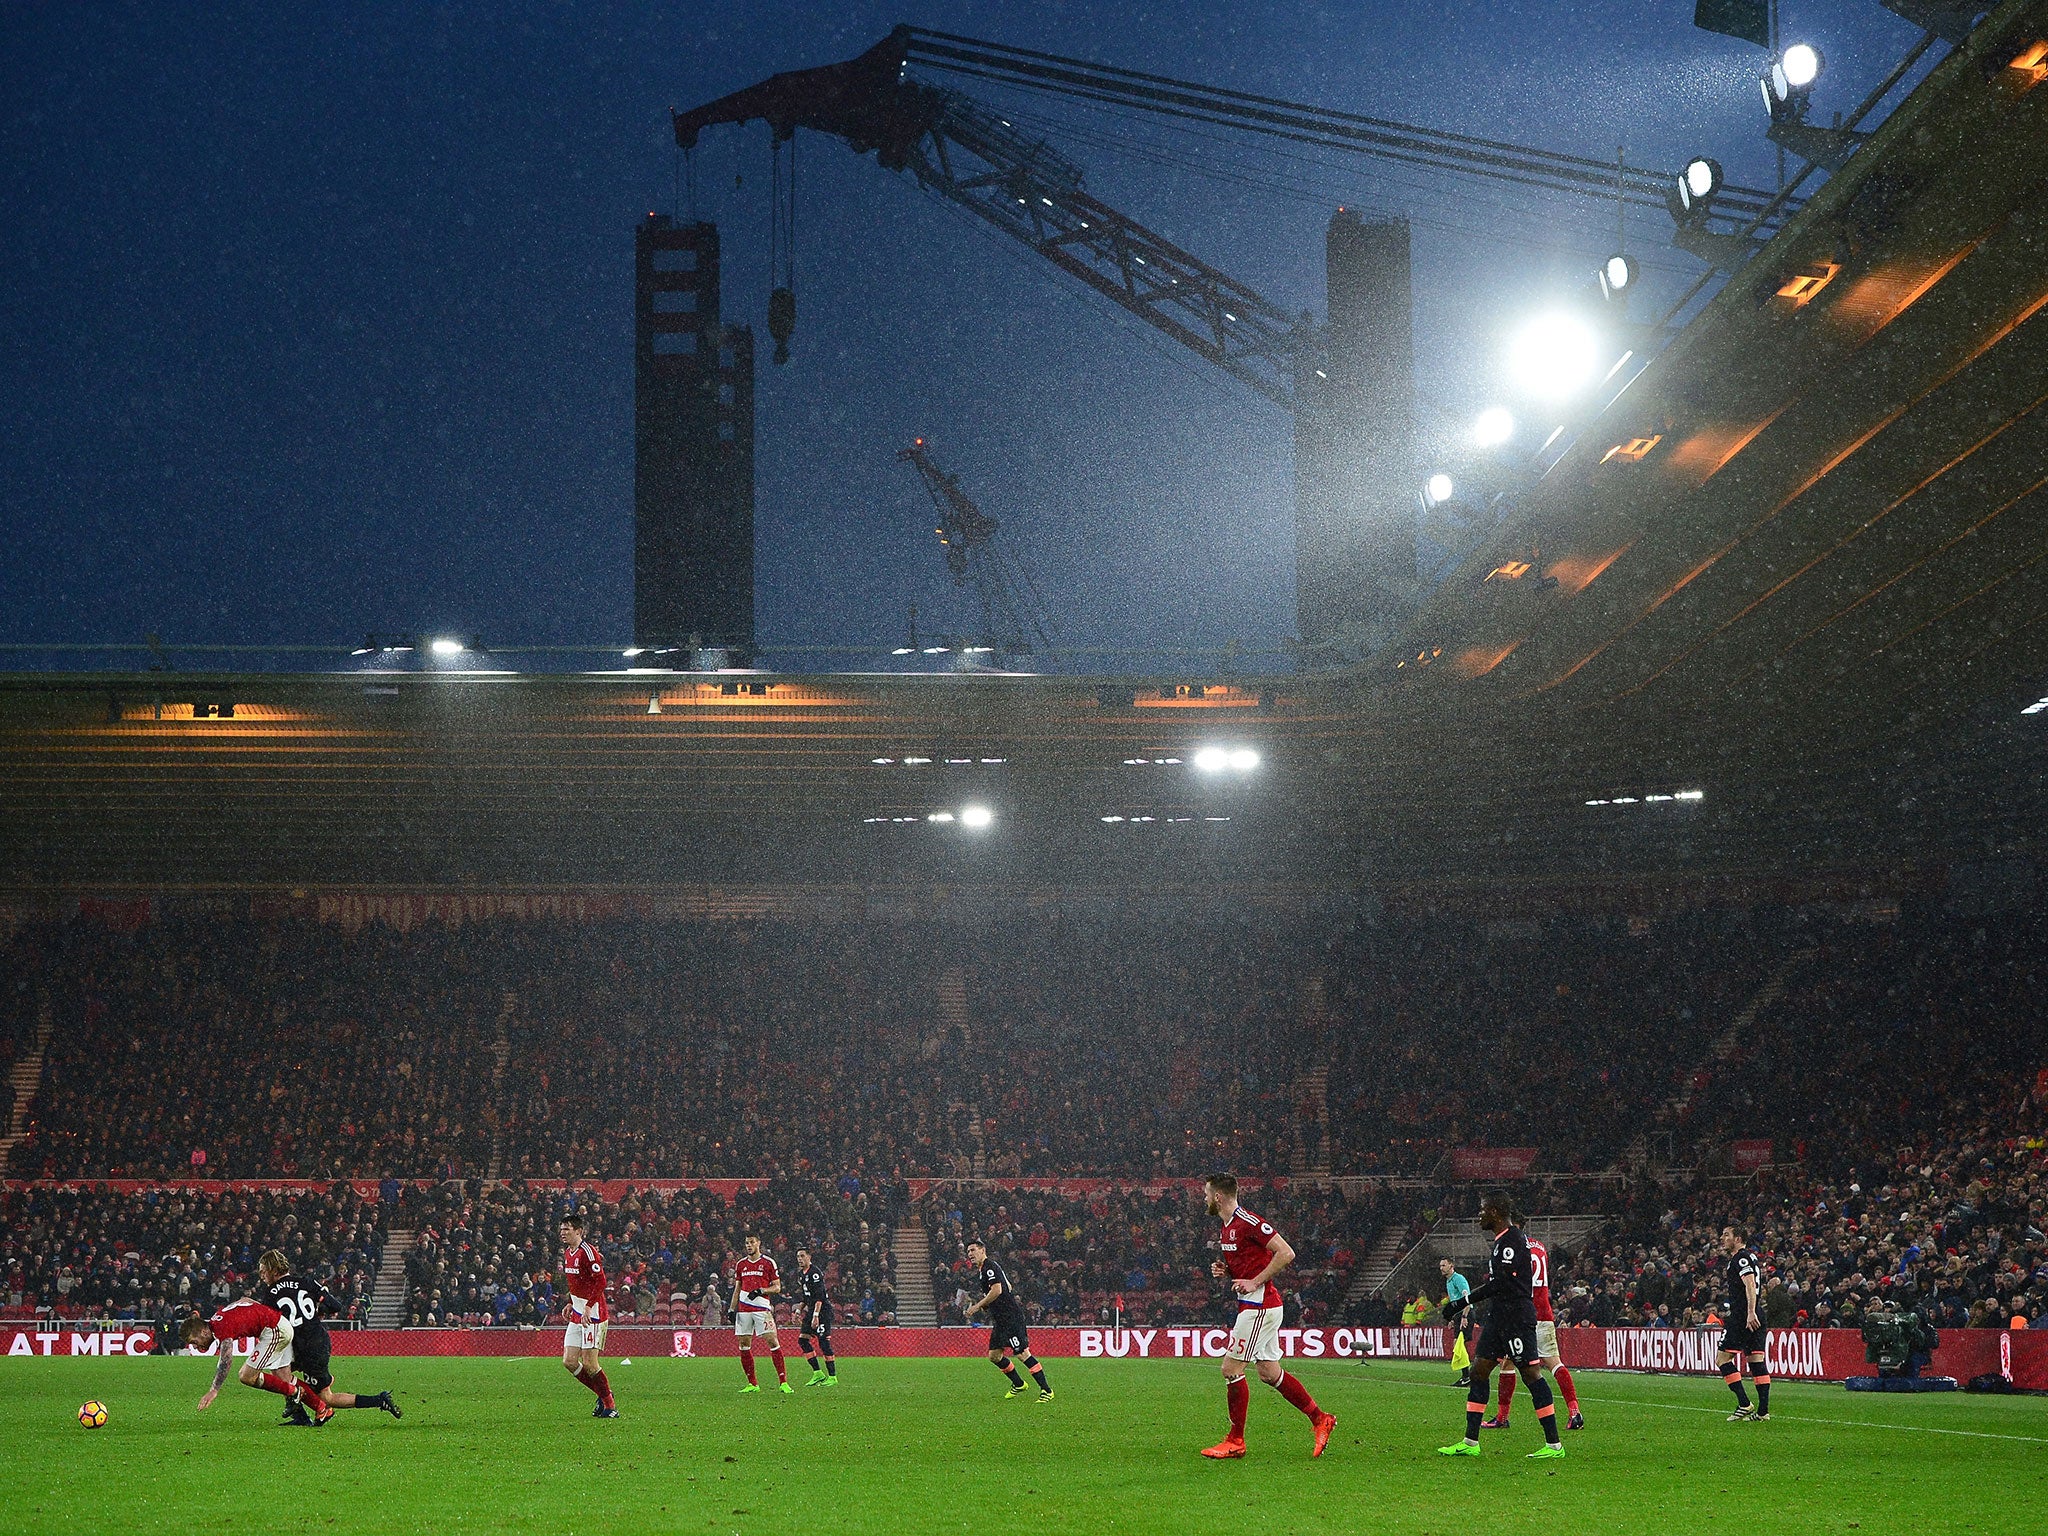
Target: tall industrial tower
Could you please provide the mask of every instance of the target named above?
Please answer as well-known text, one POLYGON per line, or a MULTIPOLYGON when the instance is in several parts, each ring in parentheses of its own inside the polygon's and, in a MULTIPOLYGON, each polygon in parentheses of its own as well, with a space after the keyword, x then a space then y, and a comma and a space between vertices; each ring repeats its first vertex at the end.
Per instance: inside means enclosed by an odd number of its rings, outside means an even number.
POLYGON ((1415 586, 1415 451, 1410 230, 1402 217, 1366 222, 1349 209, 1333 214, 1326 235, 1328 330, 1323 354, 1298 382, 1296 438, 1297 599, 1299 634, 1307 645, 1374 650, 1406 614, 1415 586))
POLYGON ((708 221, 678 226, 666 215, 650 214, 637 230, 635 302, 635 479, 634 642, 642 647, 687 646, 749 652, 754 642, 754 368, 752 330, 720 323, 720 235, 708 221))

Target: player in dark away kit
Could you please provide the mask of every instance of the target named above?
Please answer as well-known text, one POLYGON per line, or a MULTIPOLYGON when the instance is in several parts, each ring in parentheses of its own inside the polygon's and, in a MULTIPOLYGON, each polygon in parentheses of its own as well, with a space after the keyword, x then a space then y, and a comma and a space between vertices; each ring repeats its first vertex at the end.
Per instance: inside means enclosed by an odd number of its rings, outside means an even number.
POLYGON ((836 1386, 836 1363, 831 1336, 833 1310, 822 1271, 815 1267, 809 1249, 799 1249, 796 1256, 799 1270, 798 1326, 801 1346, 811 1368, 811 1376, 806 1386, 836 1386))
POLYGON ((1728 1277, 1727 1322, 1717 1355, 1724 1380, 1737 1399, 1737 1409, 1728 1416, 1730 1421, 1769 1421, 1770 1380, 1766 1360, 1767 1331, 1762 1324, 1759 1312, 1763 1265, 1755 1249, 1746 1245, 1744 1231, 1731 1225, 1722 1230, 1720 1241, 1728 1277), (1757 1393, 1757 1405, 1752 1408, 1742 1382, 1742 1367, 1746 1358, 1757 1393))
POLYGON ((254 1299, 277 1312, 292 1328, 290 1369, 308 1391, 286 1409, 287 1420, 300 1425, 324 1424, 338 1408, 382 1409, 397 1418, 403 1415, 389 1392, 358 1394, 335 1390, 331 1370, 331 1340, 321 1315, 331 1308, 331 1299, 319 1283, 293 1275, 282 1251, 270 1250, 259 1259, 258 1270, 262 1283, 254 1299))
POLYGON ((1493 1237, 1486 1282, 1472 1290, 1468 1298, 1447 1304, 1445 1312, 1452 1319, 1468 1305, 1490 1300, 1492 1304, 1473 1363, 1464 1441, 1440 1448, 1444 1456, 1480 1455, 1480 1428, 1487 1411, 1492 1372, 1497 1362, 1509 1361, 1527 1387, 1546 1441, 1531 1458, 1563 1457, 1552 1392, 1539 1367, 1540 1352, 1533 1289, 1534 1265, 1525 1234, 1511 1222, 1507 1198, 1491 1193, 1483 1200, 1479 1221, 1493 1237))
POLYGON ((1001 1370, 1012 1384, 1005 1398, 1020 1396, 1028 1391, 1012 1360, 1019 1356, 1038 1388, 1037 1402, 1051 1401, 1054 1395, 1041 1364, 1030 1351, 1024 1310, 1003 1268, 989 1257, 985 1244, 978 1240, 968 1243, 968 1257, 977 1269, 977 1280, 984 1290, 982 1298, 965 1309, 968 1317, 985 1312, 990 1325, 989 1360, 1001 1370))

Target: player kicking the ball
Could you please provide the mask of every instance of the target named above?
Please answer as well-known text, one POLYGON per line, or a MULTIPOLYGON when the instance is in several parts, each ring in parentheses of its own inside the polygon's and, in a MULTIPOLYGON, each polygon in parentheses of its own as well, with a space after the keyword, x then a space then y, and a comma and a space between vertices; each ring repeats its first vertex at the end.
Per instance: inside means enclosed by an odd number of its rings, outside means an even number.
POLYGON ((778 1390, 786 1395, 795 1391, 787 1379, 786 1362, 779 1341, 772 1300, 782 1289, 777 1264, 763 1252, 760 1237, 750 1234, 744 1239, 745 1253, 735 1266, 734 1323, 741 1362, 748 1382, 741 1393, 759 1392, 752 1344, 755 1338, 765 1336, 778 1379, 778 1390))
POLYGON ((1336 1421, 1334 1416, 1321 1410, 1305 1386, 1285 1369, 1281 1359, 1282 1296, 1271 1278, 1295 1259, 1294 1251, 1270 1224, 1238 1203, 1236 1177, 1219 1173, 1206 1180, 1207 1209, 1223 1222, 1220 1238, 1221 1257, 1211 1272, 1231 1280, 1238 1311, 1221 1367, 1226 1384, 1230 1429, 1224 1440, 1200 1452, 1210 1459, 1236 1459, 1246 1455, 1245 1429, 1250 1397, 1246 1363, 1254 1363, 1259 1377, 1311 1420, 1314 1435, 1312 1457, 1322 1456, 1336 1421))
POLYGON ((1527 1386, 1546 1441, 1531 1457, 1563 1457, 1552 1392, 1538 1367, 1537 1315, 1533 1296, 1534 1263, 1524 1234, 1513 1224, 1506 1197, 1490 1193, 1483 1201, 1479 1221, 1493 1237, 1486 1282, 1470 1292, 1469 1299, 1447 1303, 1445 1311, 1452 1319, 1467 1306, 1489 1299, 1493 1302, 1473 1363, 1473 1379, 1468 1392, 1465 1440, 1440 1449, 1445 1456, 1479 1456, 1479 1437, 1493 1370, 1498 1361, 1509 1361, 1527 1386))
POLYGON ((605 1275, 602 1258, 595 1246, 586 1240, 583 1217, 572 1212, 561 1219, 559 1236, 565 1250, 562 1266, 564 1284, 569 1293, 562 1365, 598 1397, 592 1417, 611 1419, 620 1417, 606 1375, 601 1366, 600 1355, 608 1322, 605 1275))

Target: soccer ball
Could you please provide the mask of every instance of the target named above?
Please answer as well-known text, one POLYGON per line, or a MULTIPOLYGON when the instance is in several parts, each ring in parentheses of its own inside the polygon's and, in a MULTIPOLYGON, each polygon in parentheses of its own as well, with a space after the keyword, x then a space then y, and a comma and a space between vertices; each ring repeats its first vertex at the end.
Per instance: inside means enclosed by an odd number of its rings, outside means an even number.
POLYGON ((79 1421, 85 1428, 94 1429, 104 1426, 108 1420, 108 1411, 105 1405, 96 1400, 83 1403, 78 1410, 79 1421))

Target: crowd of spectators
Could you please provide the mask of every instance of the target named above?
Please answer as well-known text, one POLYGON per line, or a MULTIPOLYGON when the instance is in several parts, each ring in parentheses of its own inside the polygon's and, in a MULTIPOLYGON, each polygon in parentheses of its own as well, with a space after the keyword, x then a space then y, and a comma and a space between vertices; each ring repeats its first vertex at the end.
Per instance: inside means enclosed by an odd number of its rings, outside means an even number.
POLYGON ((1639 933, 1595 920, 1483 923, 1384 924, 1355 931, 1328 958, 1331 1054, 1329 1104, 1339 1173, 1430 1175, 1454 1146, 1537 1147, 1547 1171, 1586 1172, 1608 1167, 1659 1104, 1676 1094, 1718 1034, 1759 987, 1787 939, 1759 936, 1740 920, 1696 918, 1664 922, 1639 933))
POLYGON ((269 924, 192 915, 168 916, 128 933, 78 921, 40 934, 54 1027, 26 1138, 12 1152, 11 1173, 39 1177, 322 1178, 390 1173, 447 1177, 483 1172, 494 1129, 489 1050, 501 1005, 490 932, 342 932, 311 924, 269 924))
MULTIPOLYGON (((1033 1322, 1068 1325, 1110 1322, 1118 1310, 1129 1325, 1233 1314, 1228 1285, 1212 1276, 1218 1222, 1206 1212, 1200 1187, 1180 1184, 1163 1187, 1106 1187, 1084 1191, 978 1186, 941 1187, 926 1208, 940 1321, 957 1324, 982 1293, 965 1246, 978 1238, 1002 1264, 1033 1322)), ((1284 1186, 1245 1191, 1245 1202, 1277 1226, 1296 1251, 1296 1261, 1279 1280, 1293 1323, 1317 1323, 1331 1317, 1365 1245, 1389 1215, 1381 1196, 1368 1191, 1349 1198, 1335 1187, 1284 1186)))
POLYGON ((733 1291, 733 1267, 748 1234, 757 1234, 782 1271, 785 1288, 777 1316, 790 1320, 797 1291, 795 1252, 806 1247, 822 1273, 840 1321, 893 1323, 896 1304, 891 1244, 902 1193, 869 1187, 850 1174, 836 1181, 811 1178, 782 1180, 726 1198, 707 1190, 638 1190, 611 1204, 584 1190, 574 1195, 513 1184, 485 1187, 450 1184, 404 1193, 399 1214, 414 1232, 415 1246, 407 1260, 408 1326, 540 1325, 559 1320, 566 1298, 554 1284, 560 1258, 559 1220, 572 1207, 585 1215, 587 1237, 604 1256, 614 1320, 665 1326, 716 1326, 727 1317, 733 1291))
POLYGON ((345 1184, 323 1192, 274 1191, 214 1194, 168 1189, 124 1193, 91 1186, 0 1190, 0 1315, 52 1319, 121 1319, 152 1323, 168 1335, 170 1321, 197 1313, 206 1314, 255 1288, 258 1256, 273 1247, 285 1253, 299 1273, 319 1280, 332 1296, 337 1319, 362 1319, 383 1250, 385 1225, 375 1199, 361 1199, 345 1184))

